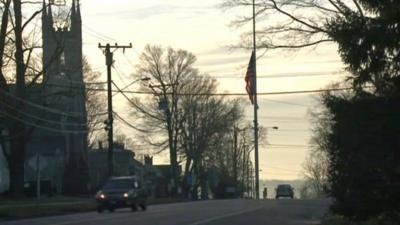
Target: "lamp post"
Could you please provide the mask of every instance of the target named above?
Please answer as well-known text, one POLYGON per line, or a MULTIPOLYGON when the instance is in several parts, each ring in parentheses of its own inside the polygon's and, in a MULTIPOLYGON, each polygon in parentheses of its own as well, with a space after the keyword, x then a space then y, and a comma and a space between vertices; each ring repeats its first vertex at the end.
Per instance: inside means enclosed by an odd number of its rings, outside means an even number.
POLYGON ((167 90, 169 87, 173 87, 180 84, 177 82, 175 83, 167 84, 149 85, 149 88, 153 90, 154 95, 159 97, 159 109, 165 112, 165 116, 166 128, 168 132, 168 141, 171 169, 171 180, 170 178, 171 186, 171 196, 176 196, 177 192, 178 180, 179 173, 178 175, 177 146, 176 135, 174 135, 173 123, 177 112, 178 114, 180 110, 178 109, 177 100, 171 97, 171 102, 170 104, 166 94, 168 94, 167 90), (160 92, 155 89, 159 88, 160 92))
MULTIPOLYGON (((256 176, 256 190, 257 188, 256 193, 257 199, 259 199, 259 190, 260 192, 259 187, 259 178, 260 177, 256 176)), ((266 127, 268 133, 268 129, 278 130, 280 128, 277 126, 272 126, 270 127, 266 127)), ((262 171, 260 168, 258 171, 255 172, 258 173, 262 171)), ((257 163, 258 165, 258 162, 257 163)))
MULTIPOLYGON (((260 193, 259 186, 259 171, 260 173, 259 164, 259 160, 258 155, 257 148, 255 148, 256 152, 255 157, 255 193, 256 199, 259 199, 259 191, 260 193)), ((278 130, 280 128, 277 126, 274 126, 270 127, 266 127, 267 131, 268 131, 268 129, 278 130)), ((257 131, 259 131, 258 128, 257 131)), ((256 145, 258 144, 257 142, 256 145)))
POLYGON ((121 92, 125 90, 134 84, 139 81, 149 81, 152 79, 148 77, 143 77, 145 78, 140 78, 133 81, 124 87, 120 89, 120 91, 115 93, 112 95, 113 97, 121 92))
POLYGON ((151 79, 146 77, 135 80, 120 90, 115 94, 111 95, 111 82, 112 84, 111 75, 111 67, 113 63, 113 55, 110 51, 110 45, 107 45, 106 57, 106 61, 108 73, 107 74, 108 80, 107 84, 108 88, 108 118, 105 122, 106 127, 105 128, 105 129, 108 133, 108 158, 107 156, 108 162, 108 174, 110 177, 113 176, 114 172, 114 164, 113 133, 113 114, 112 97, 121 92, 133 84, 139 81, 145 81, 151 79))

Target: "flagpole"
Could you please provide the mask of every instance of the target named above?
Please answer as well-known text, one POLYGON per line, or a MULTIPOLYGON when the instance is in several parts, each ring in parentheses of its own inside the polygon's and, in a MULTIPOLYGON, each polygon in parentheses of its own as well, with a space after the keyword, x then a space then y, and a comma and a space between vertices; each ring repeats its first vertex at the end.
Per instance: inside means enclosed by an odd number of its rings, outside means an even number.
POLYGON ((256 199, 259 199, 259 164, 258 133, 258 113, 257 92, 257 65, 256 44, 256 20, 255 15, 256 17, 255 4, 255 0, 253 0, 253 40, 254 62, 254 92, 253 90, 254 98, 254 125, 255 147, 255 152, 254 150, 255 158, 255 185, 256 199))

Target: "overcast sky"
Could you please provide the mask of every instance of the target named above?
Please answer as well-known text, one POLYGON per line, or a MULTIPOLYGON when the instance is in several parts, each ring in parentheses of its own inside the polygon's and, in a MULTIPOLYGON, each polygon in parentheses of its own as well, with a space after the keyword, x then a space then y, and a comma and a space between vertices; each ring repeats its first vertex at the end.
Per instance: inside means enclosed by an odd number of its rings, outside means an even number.
MULTIPOLYGON (((106 43, 133 44, 134 49, 126 51, 124 56, 123 51, 115 53, 115 66, 121 74, 113 78, 121 87, 130 82, 129 76, 133 70, 133 66, 138 62, 138 56, 146 44, 153 44, 184 49, 194 53, 198 58, 196 65, 201 71, 217 78, 220 84, 220 92, 245 93, 244 76, 251 52, 245 51, 230 51, 227 46, 238 42, 240 33, 245 30, 251 30, 251 24, 241 30, 230 28, 228 25, 237 14, 251 14, 251 8, 239 11, 222 11, 217 5, 221 1, 213 0, 99 0, 81 0, 83 21, 84 54, 88 57, 93 67, 105 74, 104 56, 97 46, 99 42, 106 43)), ((301 166, 308 152, 311 126, 307 112, 316 107, 315 94, 292 94, 290 95, 264 95, 259 97, 259 121, 261 126, 267 127, 278 126, 279 130, 268 130, 268 146, 260 146, 260 178, 265 179, 296 179, 301 178, 301 166)), ((343 68, 334 45, 322 45, 314 50, 308 49, 295 53, 281 52, 270 52, 258 61, 258 92, 262 93, 322 89, 334 81, 340 80, 343 68)), ((123 116, 127 117, 129 113, 126 104, 123 99, 117 98, 117 113, 123 116)), ((252 106, 249 101, 247 108, 247 120, 252 121, 252 106)), ((168 159, 162 155, 156 158, 157 163, 168 163, 168 159)), ((124 132, 129 133, 128 129, 124 127, 124 132)))

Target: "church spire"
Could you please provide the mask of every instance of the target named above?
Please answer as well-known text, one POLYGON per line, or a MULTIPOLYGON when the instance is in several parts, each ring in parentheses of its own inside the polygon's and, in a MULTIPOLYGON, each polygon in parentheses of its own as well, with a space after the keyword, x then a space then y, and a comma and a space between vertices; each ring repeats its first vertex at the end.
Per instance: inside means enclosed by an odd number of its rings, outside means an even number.
POLYGON ((80 22, 81 20, 81 15, 80 6, 80 2, 81 1, 77 0, 77 16, 79 20, 80 22))
POLYGON ((47 11, 46 4, 45 0, 43 0, 42 13, 42 23, 44 23, 47 19, 47 11))
POLYGON ((72 19, 76 14, 76 7, 75 0, 72 1, 71 14, 72 19))
POLYGON ((81 20, 80 4, 79 0, 74 0, 72 1, 71 16, 71 21, 75 21, 80 22, 81 20))
POLYGON ((81 18, 80 9, 79 0, 73 0, 72 3, 71 14, 70 18, 71 24, 71 31, 72 31, 77 35, 81 36, 81 26, 82 26, 81 22, 81 18))
POLYGON ((51 4, 53 3, 49 3, 48 8, 48 21, 51 28, 54 26, 53 16, 52 11, 52 9, 51 4))

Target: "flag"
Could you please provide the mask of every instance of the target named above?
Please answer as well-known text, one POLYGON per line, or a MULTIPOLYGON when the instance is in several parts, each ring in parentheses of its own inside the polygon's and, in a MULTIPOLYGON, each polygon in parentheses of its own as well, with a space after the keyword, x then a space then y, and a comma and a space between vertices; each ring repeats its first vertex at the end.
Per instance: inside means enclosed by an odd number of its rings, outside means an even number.
POLYGON ((254 92, 255 66, 255 54, 253 50, 251 56, 248 66, 247 71, 245 77, 246 86, 246 90, 249 96, 249 98, 252 104, 254 104, 254 92))

